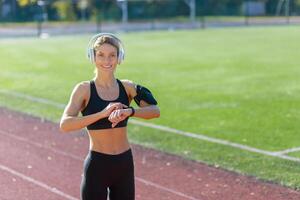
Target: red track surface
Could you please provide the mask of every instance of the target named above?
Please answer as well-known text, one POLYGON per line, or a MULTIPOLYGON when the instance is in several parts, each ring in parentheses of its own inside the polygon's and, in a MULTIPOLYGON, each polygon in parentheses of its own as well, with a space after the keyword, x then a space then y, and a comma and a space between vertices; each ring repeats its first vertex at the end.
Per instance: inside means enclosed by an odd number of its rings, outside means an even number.
MULTIPOLYGON (((83 132, 78 132, 71 134, 59 134, 58 125, 50 122, 1 108, 0 115, 0 200, 39 200, 44 199, 48 200, 79 199, 79 189, 81 178, 83 160, 88 152, 88 139, 83 132)), ((210 167, 200 163, 184 160, 182 158, 142 147, 137 145, 132 145, 135 163, 136 183, 136 200, 247 200, 293 200, 300 199, 300 192, 296 191, 273 184, 260 182, 253 178, 247 177, 223 170, 210 167)))

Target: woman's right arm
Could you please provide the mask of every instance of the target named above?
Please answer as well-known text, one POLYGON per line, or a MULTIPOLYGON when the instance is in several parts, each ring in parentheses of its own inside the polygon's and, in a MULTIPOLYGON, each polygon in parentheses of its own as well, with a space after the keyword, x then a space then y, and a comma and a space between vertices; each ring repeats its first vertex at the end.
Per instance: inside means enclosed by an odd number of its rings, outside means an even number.
POLYGON ((73 90, 69 101, 64 111, 60 121, 60 128, 61 132, 67 132, 72 131, 79 130, 103 118, 108 117, 113 110, 123 108, 124 106, 123 104, 119 103, 113 103, 109 104, 106 108, 99 112, 90 115, 84 116, 78 116, 79 112, 84 109, 87 98, 89 95, 89 87, 90 87, 88 82, 84 82, 77 84, 73 90))
POLYGON ((75 87, 72 92, 70 99, 65 109, 61 118, 60 124, 60 128, 61 132, 67 132, 81 129, 94 122, 102 118, 104 118, 103 113, 104 112, 100 112, 87 116, 78 116, 79 112, 84 108, 84 106, 86 99, 89 83, 80 83, 75 86, 75 87))

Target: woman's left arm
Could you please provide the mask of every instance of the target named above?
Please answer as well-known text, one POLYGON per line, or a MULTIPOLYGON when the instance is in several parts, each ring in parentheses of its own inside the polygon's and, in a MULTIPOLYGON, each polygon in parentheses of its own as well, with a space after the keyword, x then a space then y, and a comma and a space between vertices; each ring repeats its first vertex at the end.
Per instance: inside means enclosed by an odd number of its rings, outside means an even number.
MULTIPOLYGON (((141 99, 139 102, 139 108, 133 108, 135 109, 129 108, 131 107, 127 108, 120 109, 113 111, 109 117, 109 120, 113 123, 112 125, 113 127, 118 123, 128 117, 135 117, 139 118, 148 119, 156 118, 160 117, 160 110, 158 106, 157 105, 153 105, 141 99)), ((130 101, 132 101, 137 95, 136 85, 131 81, 127 80, 122 80, 122 82, 125 88, 130 101)))
POLYGON ((141 107, 133 109, 135 110, 133 116, 131 117, 136 117, 145 119, 149 119, 156 118, 160 117, 160 110, 158 106, 156 105, 151 105, 142 100, 141 99, 140 106, 141 107))
MULTIPOLYGON (((134 111, 133 117, 136 117, 145 119, 149 119, 156 118, 160 117, 160 110, 158 106, 157 105, 153 105, 149 103, 148 104, 145 100, 141 99, 139 102, 139 108, 135 108, 134 111)), ((132 100, 138 95, 137 90, 137 85, 131 81, 129 80, 122 80, 123 83, 126 89, 126 91, 128 94, 130 100, 132 100)), ((154 99, 155 103, 157 102, 154 99)), ((130 113, 132 113, 131 111, 130 113)))

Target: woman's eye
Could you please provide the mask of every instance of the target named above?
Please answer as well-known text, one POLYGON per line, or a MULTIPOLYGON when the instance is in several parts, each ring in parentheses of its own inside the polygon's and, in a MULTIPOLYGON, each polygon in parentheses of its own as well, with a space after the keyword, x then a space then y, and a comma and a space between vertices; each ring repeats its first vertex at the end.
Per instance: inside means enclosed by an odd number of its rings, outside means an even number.
POLYGON ((98 54, 98 57, 103 57, 103 55, 102 54, 98 54))

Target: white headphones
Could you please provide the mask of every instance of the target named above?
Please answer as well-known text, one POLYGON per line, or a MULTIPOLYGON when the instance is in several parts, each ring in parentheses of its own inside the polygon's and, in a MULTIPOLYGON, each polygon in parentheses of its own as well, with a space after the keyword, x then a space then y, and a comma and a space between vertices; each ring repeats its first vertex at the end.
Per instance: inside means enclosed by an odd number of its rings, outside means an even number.
POLYGON ((97 39, 102 36, 109 36, 113 38, 117 41, 119 45, 118 54, 118 64, 121 64, 125 57, 125 51, 122 43, 120 39, 119 39, 114 35, 110 33, 101 33, 93 36, 90 40, 88 44, 87 53, 87 57, 90 61, 91 63, 95 63, 95 56, 94 45, 97 39))

